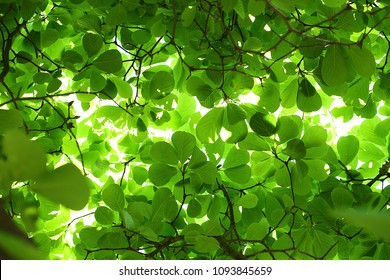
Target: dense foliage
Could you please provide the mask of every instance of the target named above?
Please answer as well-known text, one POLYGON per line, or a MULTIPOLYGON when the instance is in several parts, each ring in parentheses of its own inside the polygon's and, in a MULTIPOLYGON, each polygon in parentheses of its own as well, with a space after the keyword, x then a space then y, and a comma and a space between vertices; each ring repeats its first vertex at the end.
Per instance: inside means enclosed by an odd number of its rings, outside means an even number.
POLYGON ((390 259, 389 177, 390 79, 388 56, 390 49, 390 8, 384 0, 58 0, 0 0, 0 44, 1 48, 0 83, 0 200, 1 204, 0 249, 2 258, 102 259, 390 259))

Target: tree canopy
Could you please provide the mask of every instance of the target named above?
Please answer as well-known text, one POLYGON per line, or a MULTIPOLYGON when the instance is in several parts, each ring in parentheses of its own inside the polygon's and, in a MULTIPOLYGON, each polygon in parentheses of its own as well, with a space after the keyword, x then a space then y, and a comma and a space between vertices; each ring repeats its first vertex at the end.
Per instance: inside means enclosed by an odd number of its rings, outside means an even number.
POLYGON ((91 0, 0 0, 0 38, 1 54, 0 77, 0 254, 2 258, 45 259, 390 259, 390 190, 388 186, 390 141, 390 67, 388 61, 390 46, 390 8, 386 0, 91 0))

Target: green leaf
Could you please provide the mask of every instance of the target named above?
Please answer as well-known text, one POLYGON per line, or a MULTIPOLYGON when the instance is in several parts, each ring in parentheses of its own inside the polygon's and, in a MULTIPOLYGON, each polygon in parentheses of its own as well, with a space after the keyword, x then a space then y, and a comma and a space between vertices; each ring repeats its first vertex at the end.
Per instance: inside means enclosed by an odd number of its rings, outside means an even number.
POLYGON ((249 154, 247 151, 239 149, 233 146, 230 150, 224 162, 223 167, 227 169, 228 168, 230 168, 248 164, 249 160, 249 154))
POLYGON ((179 159, 182 164, 184 164, 193 153, 194 150, 196 146, 196 141, 195 137, 191 134, 186 132, 180 131, 176 131, 172 136, 172 143, 177 153, 179 159))
POLYGON ((45 254, 34 246, 34 245, 27 241, 23 238, 18 235, 12 233, 4 230, 0 230, 0 248, 4 255, 7 255, 15 259, 24 260, 42 260, 46 259, 45 254))
POLYGON ((238 0, 221 0, 222 7, 224 12, 228 13, 232 11, 237 3, 238 0))
POLYGON ((120 210, 119 214, 122 221, 123 226, 127 229, 131 230, 135 230, 135 223, 132 216, 130 215, 128 211, 124 210, 120 210))
POLYGON ((304 57, 312 59, 318 58, 322 53, 325 45, 319 40, 315 38, 307 37, 302 40, 299 45, 299 51, 304 57))
MULTIPOLYGON (((168 217, 165 216, 167 216, 172 217, 172 213, 169 213, 172 211, 168 211, 172 206, 172 199, 175 203, 175 200, 170 189, 164 187, 157 190, 154 195, 152 203, 152 215, 151 220, 154 221, 160 221, 168 217)), ((176 207, 172 210, 177 210, 177 204, 176 207)), ((175 214, 178 212, 174 213, 175 214)))
POLYGON ((98 58, 94 60, 93 65, 94 65, 99 69, 108 73, 114 73, 119 71, 122 67, 122 58, 120 52, 117 50, 112 49, 112 50, 105 51, 105 52, 98 56, 98 58))
POLYGON ((318 111, 322 106, 322 100, 320 96, 317 92, 313 85, 306 79, 303 79, 299 85, 298 93, 297 96, 297 100, 296 102, 299 109, 304 112, 309 112, 318 111))
POLYGON ((110 9, 106 19, 107 24, 108 24, 112 26, 116 26, 126 22, 127 20, 127 16, 126 7, 122 4, 118 4, 110 9))
POLYGON ((40 194, 57 203, 64 205, 64 206, 74 210, 82 210, 89 200, 89 185, 87 179, 83 176, 78 168, 72 164, 66 164, 37 178, 34 184, 31 185, 31 189, 40 194))
POLYGON ((308 176, 315 180, 320 181, 320 182, 326 180, 328 177, 328 175, 325 169, 325 162, 319 159, 313 159, 309 160, 306 160, 304 161, 307 165, 309 169, 308 172, 308 176))
POLYGON ((222 127, 224 108, 217 108, 219 107, 211 109, 205 116, 203 116, 199 122, 196 127, 196 135, 199 140, 203 143, 210 143, 214 142, 218 139, 219 133, 222 127))
POLYGON ((41 38, 41 44, 42 48, 46 48, 50 46, 56 42, 59 38, 59 33, 56 29, 50 28, 48 28, 41 33, 40 32, 41 38))
POLYGON ((340 158, 341 161, 345 164, 349 164, 356 156, 359 150, 359 141, 357 137, 353 135, 350 135, 346 136, 341 136, 337 143, 337 148, 340 158))
POLYGON ((164 71, 160 71, 156 73, 155 74, 151 80, 150 85, 151 98, 154 99, 159 99, 164 97, 169 94, 173 91, 175 85, 175 81, 173 76, 171 73, 164 71))
POLYGON ((334 207, 338 210, 342 209, 343 210, 350 208, 353 204, 355 200, 352 193, 347 189, 343 187, 337 187, 332 190, 331 195, 332 200, 334 207))
POLYGON ((247 114, 245 110, 244 110, 239 106, 235 104, 231 103, 228 103, 226 108, 227 118, 230 125, 232 125, 236 124, 241 121, 246 119, 247 118, 247 114))
POLYGON ((361 77, 365 78, 369 78, 375 73, 376 69, 376 63, 375 59, 373 55, 370 51, 363 47, 358 47, 357 45, 353 45, 351 46, 345 48, 345 49, 351 62, 353 68, 361 77))
POLYGON ((148 173, 148 176, 151 182, 157 186, 162 186, 168 183, 171 179, 171 178, 177 174, 177 169, 173 167, 163 163, 155 163, 150 166, 148 173))
POLYGON ((196 237, 196 239, 194 247, 195 250, 200 253, 207 253, 216 251, 219 249, 220 249, 219 243, 215 238, 207 236, 200 235, 196 237))
POLYGON ((253 51, 258 51, 262 49, 264 45, 264 44, 261 40, 256 37, 249 37, 244 43, 243 48, 244 50, 253 51))
POLYGON ((91 71, 90 82, 91 90, 94 91, 99 91, 103 90, 106 86, 107 85, 107 81, 97 70, 93 70, 91 71))
POLYGON ((277 132, 276 120, 274 116, 272 115, 266 115, 259 112, 257 112, 251 117, 250 122, 250 126, 254 132, 260 135, 261 136, 271 136, 277 132))
POLYGON ((48 84, 47 89, 48 94, 49 93, 52 93, 57 91, 58 90, 59 90, 62 85, 61 79, 60 81, 58 78, 53 78, 53 80, 52 78, 48 84))
POLYGON ((104 206, 98 206, 95 211, 94 215, 97 222, 103 225, 110 225, 112 224, 114 220, 114 216, 112 210, 104 206))
POLYGON ((88 33, 84 35, 82 41, 83 47, 89 57, 91 57, 98 53, 102 47, 103 45, 103 40, 101 36, 96 34, 90 33, 88 33))
POLYGON ((323 79, 328 86, 333 87, 339 86, 347 81, 347 73, 348 69, 347 64, 346 57, 344 49, 340 46, 336 45, 330 45, 327 49, 325 56, 322 62, 322 66, 321 71, 323 79))
POLYGON ((117 89, 118 93, 118 95, 122 97, 123 98, 131 98, 133 94, 133 91, 129 83, 123 80, 116 77, 112 77, 112 81, 113 81, 117 89))
POLYGON ((137 30, 132 33, 131 37, 135 43, 135 44, 140 45, 148 43, 152 38, 151 34, 149 30, 137 30))
POLYGON ((281 105, 285 108, 291 108, 296 105, 296 104, 298 89, 299 84, 298 83, 298 79, 295 79, 287 85, 287 86, 282 92, 280 96, 281 100, 281 105))
POLYGON ((153 144, 150 149, 150 156, 154 161, 173 165, 177 165, 179 159, 177 154, 176 151, 172 145, 162 141, 153 144))
POLYGON ((252 171, 252 169, 247 165, 243 165, 235 167, 225 169, 224 172, 227 177, 234 182, 238 183, 239 184, 244 184, 248 183, 251 177, 252 171))
POLYGON ((238 206, 242 206, 244 208, 252 208, 256 207, 256 206, 258 202, 258 197, 254 194, 250 193, 240 197, 241 198, 237 201, 236 205, 238 206))
POLYGON ((125 200, 124 193, 122 189, 119 185, 115 184, 111 184, 103 190, 102 194, 102 198, 105 204, 111 208, 113 210, 118 212, 124 209, 125 205, 125 200))
POLYGON ((123 232, 108 232, 101 236, 97 242, 97 245, 102 248, 127 248, 128 246, 128 242, 126 236, 123 232))
POLYGON ((187 212, 188 216, 192 218, 196 218, 201 212, 202 208, 200 203, 199 202, 196 198, 192 198, 188 203, 187 212))
POLYGON ((325 144, 328 136, 327 132, 323 127, 319 126, 309 126, 305 131, 302 140, 307 148, 317 147, 322 145, 325 144))
POLYGON ((37 72, 33 77, 33 81, 38 84, 43 84, 49 82, 51 78, 51 75, 48 73, 41 72, 37 72))
POLYGON ((254 93, 261 97, 260 98, 258 105, 264 108, 268 111, 273 113, 274 112, 279 108, 280 104, 280 93, 278 88, 275 84, 271 83, 264 83, 264 84, 260 86, 258 85, 253 88, 254 93))
POLYGON ((18 129, 23 126, 23 118, 19 110, 14 109, 6 110, 1 110, 0 108, 0 135, 6 133, 7 131, 14 130, 18 129))
POLYGON ((216 218, 219 216, 221 209, 221 199, 217 196, 215 195, 213 196, 208 209, 207 212, 207 217, 210 219, 216 218))
POLYGON ((250 240, 256 240, 260 241, 261 240, 265 237, 268 232, 268 228, 269 226, 266 221, 265 218, 258 223, 253 223, 248 226, 247 230, 247 234, 246 238, 250 240))
POLYGON ((187 80, 186 84, 186 88, 187 92, 193 96, 197 97, 199 101, 205 101, 213 92, 213 88, 209 85, 205 83, 202 79, 196 76, 192 76, 187 80))
POLYGON ((206 161, 208 162, 202 162, 191 167, 191 172, 198 175, 204 183, 208 184, 212 184, 215 182, 217 174, 217 169, 215 165, 211 162, 206 161))
MULTIPOLYGON (((2 143, 3 152, 7 158, 6 163, 12 174, 12 180, 23 181, 40 178, 46 173, 46 163, 47 161, 45 152, 37 142, 29 140, 25 134, 18 130, 9 130, 4 136, 2 143)), ((3 116, 13 117, 15 126, 21 120, 15 111, 9 111, 5 115, 3 111, 3 116)), ((7 125, 3 125, 3 129, 7 130, 7 125)))
POLYGON ((266 200, 265 209, 266 217, 270 226, 274 227, 280 223, 285 214, 285 212, 282 206, 279 201, 278 201, 274 195, 268 192, 266 196, 266 200))
POLYGON ((291 139, 291 140, 287 142, 287 146, 283 151, 283 153, 289 156, 294 159, 298 160, 304 158, 306 154, 306 148, 302 140, 298 139, 294 138, 296 139, 291 139))
POLYGON ((133 172, 133 178, 136 183, 140 185, 141 185, 147 180, 148 176, 148 172, 144 167, 138 166, 133 166, 131 169, 132 174, 133 172))
POLYGON ((181 17, 183 26, 187 27, 191 25, 195 18, 196 14, 196 6, 188 6, 190 7, 186 7, 182 13, 181 17))
POLYGON ((252 132, 249 132, 244 140, 238 143, 239 148, 244 150, 248 150, 265 151, 270 150, 270 146, 268 142, 261 137, 256 134, 252 132))
POLYGON ((278 129, 277 135, 278 133, 279 138, 282 143, 287 141, 298 136, 300 131, 300 130, 297 123, 289 116, 283 116, 278 119, 277 125, 278 129))
POLYGON ((83 62, 83 57, 77 52, 73 50, 68 50, 64 52, 61 57, 61 61, 65 64, 73 65, 74 64, 79 64, 83 62))
POLYGON ((323 0, 324 4, 328 6, 328 7, 335 8, 342 6, 344 3, 345 5, 347 1, 345 0, 323 0))

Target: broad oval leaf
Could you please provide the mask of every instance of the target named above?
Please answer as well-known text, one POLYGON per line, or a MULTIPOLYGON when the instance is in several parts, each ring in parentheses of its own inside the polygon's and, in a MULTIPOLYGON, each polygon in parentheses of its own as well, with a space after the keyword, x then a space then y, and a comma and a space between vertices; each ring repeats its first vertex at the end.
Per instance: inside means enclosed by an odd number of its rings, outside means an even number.
POLYGON ((252 169, 247 165, 243 165, 239 166, 230 168, 224 170, 225 175, 231 180, 236 183, 240 184, 244 184, 248 183, 251 177, 252 171, 252 169))
POLYGON ((254 194, 250 193, 245 195, 241 197, 240 197, 236 204, 238 205, 236 206, 241 206, 244 208, 252 208, 256 207, 256 206, 258 202, 258 197, 254 194))
POLYGON ((48 172, 43 176, 39 177, 31 187, 34 191, 46 197, 54 202, 64 205, 64 206, 74 210, 80 210, 84 208, 89 199, 89 185, 87 179, 83 176, 78 168, 72 164, 66 164, 52 171, 48 172))
POLYGON ((291 139, 291 140, 287 142, 287 146, 283 151, 283 153, 289 156, 294 159, 298 160, 304 158, 306 154, 306 148, 302 140, 298 139, 294 138, 296 139, 291 139))
POLYGON ((88 33, 84 35, 82 41, 83 47, 89 57, 91 57, 99 52, 103 45, 103 40, 101 36, 96 34, 90 33, 88 33))
POLYGON ((148 176, 151 182, 157 186, 162 186, 168 183, 171 179, 171 178, 177 174, 177 169, 173 167, 163 163, 155 163, 150 166, 148 173, 148 176))
POLYGON ((349 57, 350 60, 353 68, 361 77, 365 78, 369 78, 375 73, 376 69, 376 64, 375 59, 373 55, 369 50, 364 47, 359 48, 356 44, 345 48, 349 57))
POLYGON ((96 208, 94 215, 97 222, 103 225, 109 225, 113 223, 114 219, 114 215, 111 209, 108 208, 104 206, 100 206, 96 208))
POLYGON ((113 50, 108 50, 103 53, 99 55, 97 59, 93 61, 93 65, 94 65, 99 69, 105 72, 110 73, 114 73, 119 71, 122 67, 122 58, 120 52, 117 50, 111 49, 113 50))
POLYGON ((257 112, 251 117, 250 122, 250 126, 254 132, 260 135, 261 136, 271 136, 277 132, 276 120, 274 116, 272 115, 266 115, 259 112, 257 112))
POLYGON ((226 108, 227 118, 230 125, 232 125, 236 124, 241 121, 246 119, 247 118, 247 114, 245 110, 244 110, 239 106, 235 104, 229 102, 226 108))
POLYGON ((221 132, 223 118, 224 108, 212 108, 207 114, 203 116, 199 122, 196 127, 196 135, 199 140, 203 143, 210 143, 216 141, 219 135, 220 130, 221 132))
POLYGON ((102 198, 106 205, 110 207, 112 209, 119 212, 120 211, 124 209, 125 205, 125 198, 124 193, 122 189, 119 185, 115 184, 111 184, 103 190, 102 194, 102 198))
POLYGON ((344 49, 340 46, 336 45, 330 45, 327 49, 325 56, 322 62, 322 66, 321 71, 323 79, 328 86, 333 87, 339 86, 347 81, 347 72, 348 70, 345 53, 344 49))
POLYGON ((172 136, 172 143, 177 153, 179 159, 182 164, 184 164, 192 154, 196 146, 196 141, 195 137, 191 134, 186 132, 180 131, 176 131, 172 136))
POLYGON ((153 144, 150 149, 150 156, 154 161, 173 165, 177 165, 179 159, 177 154, 175 150, 172 146, 171 144, 161 141, 153 144))
POLYGON ((340 159, 344 164, 348 164, 354 159, 357 154, 359 150, 359 141, 357 137, 353 135, 350 135, 346 136, 341 136, 337 143, 337 150, 339 154, 340 158, 340 159))

